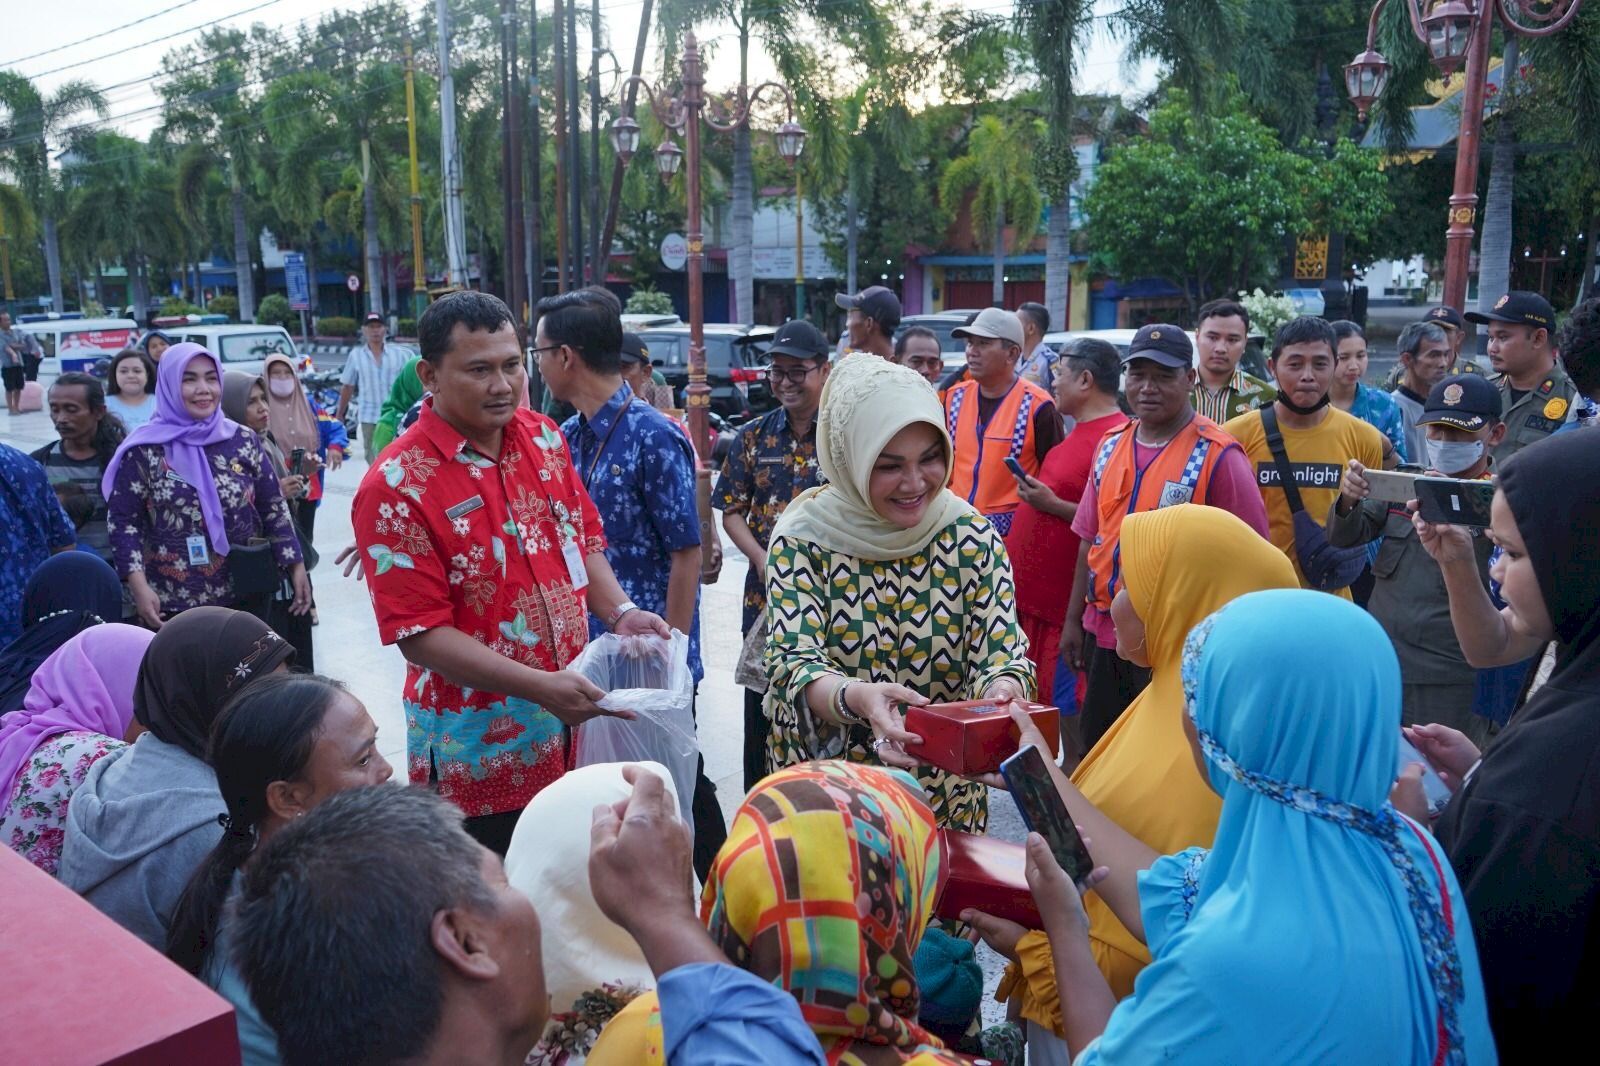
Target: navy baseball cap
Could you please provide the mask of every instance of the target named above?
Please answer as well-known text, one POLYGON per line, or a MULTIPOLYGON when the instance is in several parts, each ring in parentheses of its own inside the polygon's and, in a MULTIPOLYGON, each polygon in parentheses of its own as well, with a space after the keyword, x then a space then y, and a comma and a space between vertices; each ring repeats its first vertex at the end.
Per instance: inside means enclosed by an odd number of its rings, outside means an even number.
POLYGON ((1186 332, 1180 327, 1165 323, 1146 324, 1138 330, 1121 360, 1124 365, 1135 359, 1148 359, 1161 365, 1173 368, 1193 368, 1193 347, 1186 332))
POLYGON ((364 325, 376 324, 385 325, 385 319, 379 312, 373 311, 369 311, 365 316, 363 321, 364 325))
POLYGON ((1424 320, 1453 330, 1460 331, 1464 329, 1465 321, 1461 313, 1455 309, 1446 305, 1443 305, 1432 309, 1424 316, 1424 320))
POLYGON ((648 348, 639 334, 631 331, 624 331, 620 352, 622 361, 646 364, 650 363, 648 348))
POLYGON ((857 308, 865 315, 889 329, 899 324, 902 314, 900 300, 892 290, 882 286, 869 286, 853 296, 841 293, 835 296, 836 305, 843 309, 857 308))
POLYGON ((1418 425, 1439 424, 1467 431, 1476 431, 1501 420, 1502 400, 1499 389, 1484 376, 1476 374, 1457 374, 1446 377, 1430 390, 1418 425))
POLYGON ((800 358, 827 358, 830 349, 826 338, 813 324, 805 320, 792 320, 779 327, 767 352, 767 356, 782 355, 800 358))
POLYGON ((1503 322, 1553 330, 1555 326, 1555 314, 1549 302, 1539 294, 1527 291, 1511 291, 1500 297, 1489 312, 1468 312, 1464 317, 1469 321, 1482 324, 1492 322, 1503 322))

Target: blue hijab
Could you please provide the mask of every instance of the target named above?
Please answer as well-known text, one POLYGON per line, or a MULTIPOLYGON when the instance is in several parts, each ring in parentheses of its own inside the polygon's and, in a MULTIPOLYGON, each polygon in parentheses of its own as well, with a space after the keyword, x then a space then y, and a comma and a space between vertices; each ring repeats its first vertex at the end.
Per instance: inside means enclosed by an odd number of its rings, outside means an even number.
POLYGON ((1185 645, 1182 668, 1188 710, 1205 756, 1209 782, 1224 800, 1213 847, 1162 858, 1139 879, 1146 935, 1154 960, 1079 1063, 1175 1060, 1196 1062, 1491 1063, 1496 1061, 1470 922, 1442 846, 1387 803, 1397 770, 1401 685, 1397 659, 1381 626, 1342 598, 1305 590, 1272 590, 1245 595, 1199 623, 1185 645), (1286 633, 1315 634, 1315 660, 1283 656, 1286 633))
POLYGON ((0 715, 21 709, 35 669, 67 641, 92 625, 120 621, 122 608, 121 582, 114 570, 96 554, 70 551, 53 555, 36 569, 26 584, 22 603, 23 633, 0 653, 0 715))

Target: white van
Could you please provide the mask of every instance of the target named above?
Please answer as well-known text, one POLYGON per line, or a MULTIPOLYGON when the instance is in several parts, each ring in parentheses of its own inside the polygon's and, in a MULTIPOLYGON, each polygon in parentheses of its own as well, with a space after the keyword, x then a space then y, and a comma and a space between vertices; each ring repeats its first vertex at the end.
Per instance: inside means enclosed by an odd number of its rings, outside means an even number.
POLYGON ((270 355, 279 354, 287 356, 301 373, 310 368, 308 359, 302 362, 292 337, 282 326, 249 324, 193 324, 162 327, 162 331, 176 343, 186 342, 199 344, 218 357, 224 371, 232 370, 260 375, 264 360, 270 355))
POLYGON ((90 372, 96 363, 131 345, 138 334, 138 324, 131 318, 51 318, 46 320, 18 323, 17 328, 39 339, 44 355, 40 373, 52 376, 71 371, 90 372))

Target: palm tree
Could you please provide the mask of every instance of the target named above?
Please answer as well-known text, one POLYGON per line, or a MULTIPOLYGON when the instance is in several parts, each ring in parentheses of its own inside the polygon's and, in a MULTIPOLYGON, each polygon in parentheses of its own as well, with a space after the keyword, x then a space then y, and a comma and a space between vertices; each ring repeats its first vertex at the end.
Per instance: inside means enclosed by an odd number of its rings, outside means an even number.
POLYGON ((1075 170, 1073 85, 1074 81, 1074 49, 1094 10, 1093 0, 1036 0, 1016 6, 1017 25, 1029 45, 1047 103, 1047 137, 1041 165, 1044 191, 1051 208, 1047 229, 1045 304, 1052 321, 1067 329, 1067 304, 1070 285, 1069 266, 1071 238, 1070 192, 1075 170))
POLYGON ((10 242, 14 240, 25 242, 33 239, 35 221, 31 205, 26 195, 18 186, 0 182, 0 297, 7 301, 15 299, 10 257, 10 242))
POLYGON ((1497 104, 1488 187, 1484 205, 1483 226, 1480 234, 1478 311, 1489 312, 1500 295, 1510 289, 1510 280, 1513 236, 1513 193, 1516 145, 1515 121, 1517 70, 1520 48, 1517 34, 1506 34, 1504 44, 1501 87, 1495 98, 1497 104))
POLYGON ((971 214, 974 240, 982 241, 985 232, 992 237, 993 263, 993 305, 1004 306, 1004 264, 1007 248, 1005 231, 1008 224, 1013 227, 1013 245, 1023 247, 1037 231, 1044 203, 1034 173, 1038 142, 1045 134, 1043 121, 1025 118, 1008 123, 995 115, 986 115, 970 132, 967 153, 950 164, 940 182, 940 198, 947 212, 955 213, 966 196, 972 195, 971 214))
POLYGON ((203 194, 211 172, 224 172, 229 185, 232 240, 240 322, 253 322, 255 310, 250 230, 245 193, 254 187, 262 147, 259 102, 243 92, 249 79, 243 50, 244 36, 235 31, 213 31, 203 36, 198 50, 206 61, 188 65, 161 86, 166 111, 163 134, 189 140, 189 147, 179 159, 175 196, 179 214, 191 227, 203 232, 203 194))
MULTIPOLYGON (((1552 101, 1561 132, 1571 141, 1589 179, 1600 172, 1600 112, 1594 105, 1600 98, 1600 4, 1586 3, 1566 29, 1549 37, 1531 39, 1528 43, 1529 62, 1539 73, 1539 82, 1552 101)), ((1600 195, 1591 194, 1589 215, 1584 230, 1587 242, 1584 255, 1583 280, 1578 291, 1578 302, 1595 295, 1597 236, 1600 232, 1600 195)))
MULTIPOLYGON (((735 95, 736 106, 743 107, 748 98, 750 45, 753 37, 762 38, 781 77, 804 103, 822 101, 827 95, 814 84, 820 71, 829 65, 816 62, 819 53, 847 48, 862 67, 880 68, 895 30, 880 0, 663 0, 661 11, 662 36, 672 50, 685 31, 710 20, 731 22, 738 40, 739 83, 735 95)), ((733 133, 732 201, 728 241, 730 277, 735 286, 736 320, 747 323, 754 319, 752 255, 754 208, 754 168, 750 129, 744 126, 733 133)))
POLYGON ((61 208, 59 182, 50 167, 51 144, 64 138, 69 145, 76 140, 76 132, 67 123, 87 110, 102 118, 108 113, 104 96, 89 82, 77 80, 64 83, 46 97, 28 78, 11 71, 0 71, 0 159, 6 162, 42 225, 47 271, 53 310, 63 310, 64 294, 57 220, 61 208))
POLYGON ((98 132, 79 145, 73 165, 65 170, 62 180, 68 206, 61 229, 82 263, 96 267, 108 259, 120 259, 128 273, 131 303, 140 308, 148 306, 150 295, 149 270, 153 253, 171 255, 181 248, 184 233, 173 211, 173 176, 171 168, 162 164, 145 144, 113 132, 98 132))

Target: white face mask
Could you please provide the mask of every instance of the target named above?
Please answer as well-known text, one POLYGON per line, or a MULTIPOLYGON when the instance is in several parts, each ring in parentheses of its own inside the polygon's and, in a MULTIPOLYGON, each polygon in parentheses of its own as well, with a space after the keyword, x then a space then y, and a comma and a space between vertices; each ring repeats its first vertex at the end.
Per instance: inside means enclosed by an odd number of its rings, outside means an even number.
POLYGON ((1483 455, 1485 444, 1481 441, 1458 442, 1427 439, 1426 444, 1429 464, 1431 468, 1445 474, 1455 474, 1471 469, 1483 455))
POLYGON ((269 389, 274 396, 280 399, 287 399, 293 396, 298 387, 298 383, 292 378, 271 378, 268 382, 269 389))

